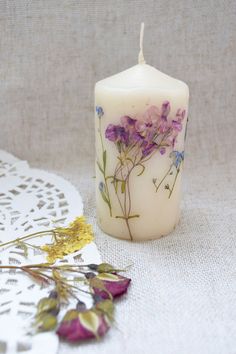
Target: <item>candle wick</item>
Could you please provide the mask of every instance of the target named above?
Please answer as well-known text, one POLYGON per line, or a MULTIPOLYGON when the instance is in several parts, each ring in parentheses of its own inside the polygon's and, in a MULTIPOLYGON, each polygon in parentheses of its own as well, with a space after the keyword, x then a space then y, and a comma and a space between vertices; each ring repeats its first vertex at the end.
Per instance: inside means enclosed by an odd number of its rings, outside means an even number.
POLYGON ((146 63, 144 58, 143 51, 143 45, 144 29, 144 24, 142 21, 141 25, 140 36, 140 50, 138 58, 138 63, 140 64, 144 64, 146 63))

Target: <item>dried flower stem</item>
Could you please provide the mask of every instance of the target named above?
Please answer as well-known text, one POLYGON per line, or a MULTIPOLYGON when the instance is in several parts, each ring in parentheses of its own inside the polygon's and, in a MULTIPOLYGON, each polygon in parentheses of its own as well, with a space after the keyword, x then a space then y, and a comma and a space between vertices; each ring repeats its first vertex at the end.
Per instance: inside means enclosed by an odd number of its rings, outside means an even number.
POLYGON ((180 169, 178 169, 176 174, 175 177, 172 187, 169 194, 169 198, 170 198, 174 189, 177 179, 178 175, 179 175, 180 169))
POLYGON ((157 192, 159 188, 167 176, 170 172, 173 166, 173 162, 170 167, 162 179, 159 183, 160 184, 156 185, 156 182, 153 182, 156 188, 156 192, 157 192))
MULTIPOLYGON (((51 270, 51 271, 55 270, 62 271, 76 272, 84 275, 87 273, 76 270, 73 270, 74 265, 68 265, 73 269, 65 269, 64 270, 65 266, 53 266, 42 264, 36 264, 34 265, 17 266, 11 265, 0 265, 0 269, 14 269, 23 271, 37 280, 45 282, 51 281, 55 283, 56 284, 60 283, 60 284, 67 292, 69 288, 75 289, 81 292, 86 293, 90 295, 94 294, 90 292, 79 288, 75 286, 70 284, 62 279, 57 279, 54 277, 44 273, 39 269, 51 270)), ((83 280, 86 281, 86 278, 83 280)), ((86 266, 82 266, 80 267, 84 267, 86 266)))
POLYGON ((51 230, 44 231, 40 231, 35 233, 29 234, 25 236, 3 243, 0 244, 0 247, 9 246, 7 245, 12 245, 20 241, 32 238, 40 237, 44 234, 47 235, 45 234, 49 234, 55 231, 53 230, 55 229, 51 229, 51 230))

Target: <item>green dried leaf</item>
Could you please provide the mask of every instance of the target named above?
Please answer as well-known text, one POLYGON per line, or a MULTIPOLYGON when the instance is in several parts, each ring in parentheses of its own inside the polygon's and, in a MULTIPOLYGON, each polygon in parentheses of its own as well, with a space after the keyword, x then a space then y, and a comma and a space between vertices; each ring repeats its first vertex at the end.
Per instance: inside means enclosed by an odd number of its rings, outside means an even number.
POLYGON ((116 269, 113 266, 107 263, 102 263, 98 265, 97 270, 100 273, 106 273, 106 272, 108 273, 113 271, 116 269))
POLYGON ((99 162, 97 160, 97 165, 102 174, 104 174, 104 172, 99 162))
POLYGON ((110 293, 106 288, 102 280, 101 280, 96 277, 89 279, 89 281, 90 287, 98 289, 104 291, 108 294, 111 299, 112 299, 112 295, 110 293))
POLYGON ((44 312, 50 312, 58 308, 59 305, 57 300, 53 298, 43 298, 38 302, 37 307, 37 313, 40 314, 44 312))
POLYGON ((101 279, 100 281, 98 278, 94 277, 95 278, 90 278, 89 282, 91 287, 94 288, 96 288, 102 290, 107 291, 101 279))
POLYGON ((115 190, 117 194, 118 188, 118 181, 119 180, 115 179, 115 185, 114 183, 115 186, 115 190))
POLYGON ((57 325, 57 320, 56 316, 55 316, 51 314, 44 313, 37 317, 36 324, 38 330, 41 331, 49 331, 55 329, 55 328, 57 325))
POLYGON ((113 321, 114 319, 114 305, 112 301, 108 299, 97 303, 96 305, 96 309, 106 315, 110 321, 113 321))
POLYGON ((79 318, 81 323, 83 327, 90 331, 97 337, 99 337, 97 331, 98 333, 99 323, 99 317, 95 311, 89 310, 90 311, 86 311, 79 314, 79 318))
POLYGON ((104 281, 119 281, 119 277, 115 274, 111 273, 106 272, 108 273, 103 272, 105 273, 99 273, 97 276, 98 279, 104 281))
POLYGON ((126 182, 124 181, 122 181, 121 186, 121 193, 124 193, 126 188, 126 182))
POLYGON ((101 195, 105 203, 110 207, 110 203, 105 193, 103 192, 105 191, 100 191, 101 193, 101 195))
POLYGON ((79 313, 77 310, 71 310, 67 311, 67 312, 63 318, 62 322, 66 321, 70 321, 77 318, 79 313))
POLYGON ((103 153, 103 162, 104 172, 106 169, 106 165, 107 157, 106 150, 104 150, 103 153))

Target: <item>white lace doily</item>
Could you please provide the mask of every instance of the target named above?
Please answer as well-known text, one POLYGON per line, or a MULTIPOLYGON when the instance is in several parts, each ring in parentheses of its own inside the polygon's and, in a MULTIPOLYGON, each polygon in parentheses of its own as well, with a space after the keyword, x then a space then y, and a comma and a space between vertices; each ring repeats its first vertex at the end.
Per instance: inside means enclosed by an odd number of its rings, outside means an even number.
MULTIPOLYGON (((5 152, 0 150, 0 242, 5 242, 35 232, 47 230, 53 227, 66 225, 75 218, 83 214, 83 206, 81 197, 77 190, 67 181, 53 174, 37 169, 31 169, 28 164, 5 152)), ((0 270, 0 353, 12 354, 19 353, 27 354, 56 353, 58 349, 58 336, 52 332, 39 334, 32 336, 27 335, 36 310, 36 305, 40 298, 48 295, 49 289, 35 283, 24 273, 14 270, 0 270)), ((46 261, 44 254, 32 248, 28 249, 27 259, 22 249, 15 247, 0 249, 0 263, 5 265, 12 264, 17 264, 41 263, 46 261)), ((79 251, 64 258, 63 263, 101 263, 101 259, 95 244, 91 243, 79 251)), ((45 237, 36 239, 32 242, 37 245, 46 244, 45 237)), ((87 296, 83 295, 82 300, 88 304, 92 300, 87 296)))

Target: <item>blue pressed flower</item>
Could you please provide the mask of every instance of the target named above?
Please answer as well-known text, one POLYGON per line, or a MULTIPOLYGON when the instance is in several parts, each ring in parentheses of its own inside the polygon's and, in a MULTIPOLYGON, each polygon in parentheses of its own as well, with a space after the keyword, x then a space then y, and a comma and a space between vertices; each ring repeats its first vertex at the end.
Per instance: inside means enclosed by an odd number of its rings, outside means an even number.
POLYGON ((184 151, 180 152, 176 151, 173 151, 172 154, 174 160, 174 164, 177 169, 179 168, 181 163, 182 163, 183 160, 184 162, 184 151))
POLYGON ((99 118, 101 118, 104 114, 103 108, 100 106, 96 106, 96 112, 99 118))
POLYGON ((104 184, 105 183, 101 182, 99 184, 99 189, 102 193, 104 190, 104 184))

